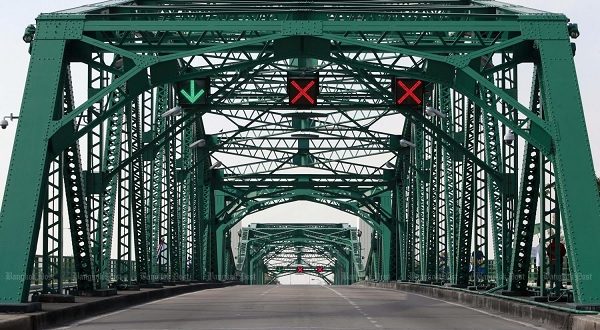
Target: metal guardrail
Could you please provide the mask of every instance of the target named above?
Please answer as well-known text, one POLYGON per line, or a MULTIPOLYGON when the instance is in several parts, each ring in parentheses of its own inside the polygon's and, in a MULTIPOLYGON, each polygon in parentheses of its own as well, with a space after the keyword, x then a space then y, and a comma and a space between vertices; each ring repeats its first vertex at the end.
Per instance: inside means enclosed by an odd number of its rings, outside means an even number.
MULTIPOLYGON (((55 269, 50 269, 49 274, 59 274, 61 275, 48 278, 50 287, 58 289, 60 280, 61 283, 62 291, 69 291, 77 288, 77 279, 78 275, 76 270, 74 257, 70 256, 63 256, 61 265, 62 265, 60 272, 55 269)), ((44 276, 43 271, 43 255, 36 255, 34 261, 31 278, 30 292, 34 293, 43 291, 44 276)), ((110 262, 109 282, 116 282, 119 278, 117 271, 118 259, 111 259, 110 262)), ((136 262, 131 260, 132 277, 136 278, 136 262)), ((50 257, 50 265, 57 265, 57 257, 50 257)))

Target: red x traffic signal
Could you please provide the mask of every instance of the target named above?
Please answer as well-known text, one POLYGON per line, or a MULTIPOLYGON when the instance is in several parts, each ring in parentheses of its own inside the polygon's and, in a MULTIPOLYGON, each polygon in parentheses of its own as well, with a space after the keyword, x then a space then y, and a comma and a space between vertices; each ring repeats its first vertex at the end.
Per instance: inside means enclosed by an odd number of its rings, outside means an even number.
POLYGON ((424 82, 421 80, 400 78, 396 77, 394 79, 393 86, 395 105, 399 106, 415 108, 419 108, 423 105, 424 89, 424 82))
POLYGON ((318 273, 322 273, 324 271, 324 267, 322 266, 317 266, 316 268, 316 272, 318 273))
POLYGON ((297 266, 296 270, 298 274, 299 273, 304 273, 304 267, 302 266, 297 266))
POLYGON ((292 77, 288 76, 287 85, 289 100, 289 106, 308 108, 306 107, 313 107, 317 105, 317 98, 319 90, 319 82, 317 76, 307 77, 292 77))

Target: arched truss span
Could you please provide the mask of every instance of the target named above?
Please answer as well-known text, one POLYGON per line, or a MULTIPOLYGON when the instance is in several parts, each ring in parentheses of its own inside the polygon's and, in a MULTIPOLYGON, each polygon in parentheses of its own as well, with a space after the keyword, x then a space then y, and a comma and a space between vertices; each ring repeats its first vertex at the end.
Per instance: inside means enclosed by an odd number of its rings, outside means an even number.
MULTIPOLYGON (((493 264, 497 274, 483 280, 515 292, 526 292, 530 252, 536 231, 545 244, 564 233, 575 300, 583 305, 600 303, 600 282, 585 280, 600 271, 595 261, 593 232, 600 232, 600 201, 593 177, 593 168, 573 60, 567 17, 488 1, 424 1, 419 5, 382 2, 231 3, 207 6, 194 1, 184 7, 177 1, 134 1, 111 2, 38 17, 31 50, 31 59, 0 219, 0 249, 16 251, 0 262, 0 273, 25 274, 26 282, 0 279, 0 302, 13 303, 26 300, 39 231, 44 248, 43 292, 60 292, 63 281, 61 273, 62 231, 68 221, 81 291, 103 289, 113 280, 146 282, 155 279, 207 278, 234 274, 235 263, 226 226, 249 214, 276 204, 303 199, 323 203, 351 213, 379 226, 368 275, 382 280, 431 279, 460 286, 473 284, 467 269, 473 252, 487 252, 486 263, 493 264), (301 109, 289 105, 286 76, 300 72, 304 77, 319 74, 318 107, 301 109), (164 115, 177 104, 178 83, 211 78, 205 105, 186 107, 181 116, 164 115), (418 107, 398 107, 391 86, 392 78, 419 79, 428 86, 418 107), (519 104, 518 65, 525 63, 534 65, 530 105, 519 104), (375 131, 373 127, 399 113, 406 117, 401 135, 375 131), (86 82, 71 81, 73 63, 82 63, 89 74, 86 82), (222 118, 229 128, 216 132, 208 114, 222 118), (118 256, 116 273, 109 273, 113 249, 118 256), (76 103, 75 90, 84 90, 83 103, 76 103), (168 245, 168 255, 159 252, 162 244, 168 245)), ((189 89, 189 100, 203 97, 189 89)))

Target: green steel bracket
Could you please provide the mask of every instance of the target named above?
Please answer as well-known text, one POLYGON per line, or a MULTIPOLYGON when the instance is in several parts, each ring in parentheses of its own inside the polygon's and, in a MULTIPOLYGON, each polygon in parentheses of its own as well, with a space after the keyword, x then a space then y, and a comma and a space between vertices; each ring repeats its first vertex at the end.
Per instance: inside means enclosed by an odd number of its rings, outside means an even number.
POLYGON ((85 16, 81 15, 75 15, 55 16, 42 14, 37 19, 37 27, 35 37, 36 40, 77 40, 82 39, 85 21, 85 16))

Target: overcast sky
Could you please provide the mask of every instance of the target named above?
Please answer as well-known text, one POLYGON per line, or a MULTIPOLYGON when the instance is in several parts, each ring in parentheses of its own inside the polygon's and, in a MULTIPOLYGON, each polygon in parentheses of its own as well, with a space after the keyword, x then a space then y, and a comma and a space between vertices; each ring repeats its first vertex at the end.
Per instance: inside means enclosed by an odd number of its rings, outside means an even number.
MULTIPOLYGON (((585 110, 586 119, 595 163, 596 173, 600 172, 600 132, 597 128, 600 124, 600 115, 598 111, 599 102, 596 78, 600 77, 600 66, 596 62, 600 54, 600 45, 598 36, 592 31, 600 31, 600 24, 597 18, 597 14, 600 10, 600 2, 593 0, 508 0, 507 2, 524 5, 553 12, 564 12, 574 22, 578 23, 582 35, 577 41, 577 50, 576 63, 585 110)), ((14 2, 0 1, 0 20, 3 32, 0 36, 0 41, 6 48, 0 55, 1 84, 0 93, 1 98, 4 102, 4 106, 0 108, 0 114, 7 115, 12 112, 18 114, 20 106, 29 58, 27 51, 28 47, 21 39, 24 29, 27 25, 35 22, 35 17, 41 12, 49 12, 78 6, 94 2, 82 0, 64 0, 40 1, 22 0, 16 6, 14 2)), ((16 123, 12 123, 7 130, 0 130, 0 153, 5 156, 0 160, 0 195, 4 192, 4 187, 14 135, 16 128, 16 123)), ((300 209, 304 219, 315 219, 336 217, 338 219, 352 219, 346 215, 329 210, 327 213, 323 213, 323 207, 300 204, 300 209)), ((290 208, 286 205, 266 211, 259 216, 273 220, 282 216, 281 208, 290 208)))

